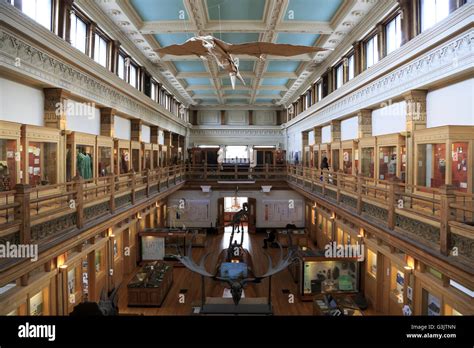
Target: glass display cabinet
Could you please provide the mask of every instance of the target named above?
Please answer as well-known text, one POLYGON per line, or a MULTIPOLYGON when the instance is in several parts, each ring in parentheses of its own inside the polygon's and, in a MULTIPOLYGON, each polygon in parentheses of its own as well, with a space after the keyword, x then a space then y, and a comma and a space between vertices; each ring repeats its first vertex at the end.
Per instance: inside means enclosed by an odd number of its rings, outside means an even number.
POLYGON ((58 182, 60 161, 58 157, 58 153, 60 138, 60 130, 46 127, 42 127, 30 125, 22 125, 23 148, 22 157, 22 181, 32 186, 56 184, 58 182))
POLYGON ((96 137, 95 135, 72 131, 67 133, 66 165, 66 181, 69 182, 77 175, 81 176, 84 180, 88 180, 94 177, 96 165, 95 166, 96 154, 96 137))
POLYGON ((114 142, 112 138, 104 136, 96 136, 97 160, 97 176, 102 177, 107 176, 113 174, 114 162, 114 156, 112 155, 114 150, 114 142))
POLYGON ((166 145, 160 145, 161 149, 160 154, 160 167, 164 167, 168 165, 169 158, 168 155, 168 146, 166 145))
POLYGON ((459 190, 465 192, 473 193, 473 161, 472 148, 474 140, 474 127, 464 126, 445 126, 441 127, 429 128, 417 131, 414 135, 415 143, 415 169, 416 185, 425 187, 436 188, 446 184, 450 184, 454 186, 459 190))
POLYGON ((360 165, 360 174, 364 177, 371 178, 375 178, 375 157, 376 141, 376 137, 368 137, 364 138, 360 138, 358 146, 359 150, 359 156, 361 164, 360 165))
POLYGON ((327 158, 329 165, 330 169, 332 164, 331 161, 331 145, 327 143, 325 143, 320 145, 320 157, 319 159, 320 167, 322 163, 324 158, 327 158))
POLYGON ((334 294, 355 293, 359 291, 359 283, 360 263, 354 258, 330 258, 315 256, 302 256, 299 261, 300 263, 299 293, 302 300, 312 300, 315 295, 322 294, 334 294))
POLYGON ((358 174, 359 159, 358 146, 358 142, 354 140, 349 140, 341 142, 342 152, 341 161, 342 165, 342 169, 345 174, 354 175, 358 174))
POLYGON ((137 173, 141 171, 142 165, 142 155, 143 157, 141 143, 137 141, 131 141, 131 165, 132 163, 131 169, 133 169, 133 171, 137 173))
POLYGON ((124 174, 129 172, 131 168, 130 160, 131 156, 130 141, 126 140, 117 139, 115 140, 114 157, 114 162, 116 166, 115 174, 124 174))
POLYGON ((142 162, 143 167, 142 167, 144 170, 148 169, 152 169, 152 144, 148 143, 142 143, 143 163, 142 162))
POLYGON ((377 137, 377 148, 378 180, 388 180, 392 178, 397 177, 403 181, 405 180, 406 166, 406 158, 405 137, 397 133, 398 134, 393 134, 377 137))
POLYGON ((341 169, 341 158, 342 160, 341 151, 341 143, 342 142, 338 141, 336 142, 332 142, 331 145, 331 157, 330 166, 334 172, 340 171, 338 170, 341 169))
POLYGON ((0 121, 0 191, 8 191, 13 190, 16 184, 20 182, 20 167, 21 159, 20 148, 21 124, 3 121, 0 121))
POLYGON ((311 146, 312 165, 313 168, 319 168, 319 163, 320 165, 319 158, 319 144, 315 144, 311 146))
POLYGON ((160 145, 156 144, 152 144, 152 168, 158 168, 160 165, 160 145))

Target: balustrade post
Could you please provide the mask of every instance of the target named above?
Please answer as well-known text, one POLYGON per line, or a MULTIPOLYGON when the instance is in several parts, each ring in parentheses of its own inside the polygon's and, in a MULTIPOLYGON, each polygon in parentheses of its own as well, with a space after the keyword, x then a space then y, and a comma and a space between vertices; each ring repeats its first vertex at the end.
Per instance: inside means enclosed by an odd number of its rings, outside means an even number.
POLYGON ((265 165, 265 179, 268 179, 269 177, 269 165, 267 162, 265 165))
POLYGON ((109 209, 111 214, 113 214, 115 210, 115 191, 116 179, 116 175, 114 174, 113 173, 110 177, 110 186, 109 188, 110 192, 109 209))
POLYGON ((207 170, 207 162, 205 162, 204 165, 204 179, 208 180, 207 179, 208 175, 207 170))
POLYGON ((315 171, 314 168, 310 168, 309 171, 310 169, 310 182, 311 192, 315 191, 314 190, 314 175, 315 171))
POLYGON ((146 172, 146 196, 149 197, 150 195, 150 171, 151 173, 150 169, 147 169, 146 172))
POLYGON ((362 212, 363 200, 363 177, 361 173, 358 173, 357 176, 357 214, 359 214, 359 216, 362 212))
POLYGON ((83 207, 84 203, 84 194, 83 190, 84 180, 81 176, 78 175, 73 178, 74 185, 73 183, 73 188, 76 193, 75 205, 76 207, 76 225, 78 229, 82 228, 84 223, 84 211, 83 207))
POLYGON ((339 203, 341 200, 341 184, 342 170, 337 170, 339 171, 335 172, 336 178, 337 194, 336 197, 336 201, 339 203))
POLYGON ((30 209, 30 198, 31 186, 27 184, 17 184, 15 187, 15 191, 14 202, 19 205, 14 209, 14 220, 20 222, 20 244, 29 244, 31 241, 30 209))
POLYGON ((131 181, 131 201, 132 205, 134 205, 136 201, 136 193, 135 195, 136 187, 136 174, 133 170, 130 175, 131 181))
POLYGON ((167 172, 167 180, 166 178, 167 182, 167 188, 169 188, 170 182, 170 167, 168 167, 166 168, 167 172))
POLYGON ((394 177, 389 180, 389 185, 388 183, 389 188, 388 203, 388 225, 389 229, 393 230, 395 228, 396 216, 396 209, 395 209, 397 201, 397 195, 400 190, 400 185, 399 185, 401 181, 398 177, 394 177))
POLYGON ((173 167, 173 173, 174 185, 176 185, 177 181, 176 183, 177 169, 177 165, 173 167))
POLYGON ((234 164, 234 178, 237 179, 238 179, 238 169, 237 164, 234 164))
POLYGON ((162 191, 161 190, 161 178, 162 168, 160 168, 162 167, 158 168, 158 192, 162 191))
POLYGON ((323 174, 321 175, 322 181, 322 195, 325 196, 326 194, 326 182, 328 175, 326 174, 330 173, 328 171, 324 171, 324 168, 321 173, 323 174))
POLYGON ((444 185, 439 188, 440 196, 440 252, 444 255, 448 256, 450 254, 451 246, 451 232, 450 228, 449 221, 455 219, 455 215, 452 208, 451 209, 450 204, 456 202, 456 197, 454 193, 455 186, 451 185, 444 185))

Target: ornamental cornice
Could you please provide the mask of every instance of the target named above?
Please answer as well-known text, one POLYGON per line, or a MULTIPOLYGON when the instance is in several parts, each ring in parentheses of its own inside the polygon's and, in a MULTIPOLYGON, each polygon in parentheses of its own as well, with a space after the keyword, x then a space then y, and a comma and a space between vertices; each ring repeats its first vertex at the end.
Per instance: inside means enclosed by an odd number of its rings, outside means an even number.
POLYGON ((138 117, 149 124, 156 125, 180 134, 184 133, 186 127, 177 121, 173 121, 163 117, 159 112, 147 106, 117 89, 53 55, 42 48, 37 47, 25 39, 21 38, 5 28, 0 27, 0 65, 18 74, 27 76, 43 83, 59 88, 63 88, 75 95, 98 104, 98 106, 114 108, 120 113, 134 117, 138 117))

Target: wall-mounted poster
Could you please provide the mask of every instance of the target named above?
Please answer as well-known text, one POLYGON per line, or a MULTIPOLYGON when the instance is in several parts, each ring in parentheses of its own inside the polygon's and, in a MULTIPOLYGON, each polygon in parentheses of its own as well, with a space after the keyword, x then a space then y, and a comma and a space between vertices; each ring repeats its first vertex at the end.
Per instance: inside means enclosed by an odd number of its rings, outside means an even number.
MULTIPOLYGON (((187 223, 187 225, 191 224, 194 222, 204 222, 209 221, 210 217, 210 200, 206 199, 197 200, 187 199, 186 198, 184 208, 180 209, 174 209, 176 216, 176 220, 187 223)), ((170 208, 172 207, 179 208, 180 204, 180 200, 170 200, 169 203, 170 208)))
POLYGON ((265 200, 262 202, 264 206, 264 220, 268 222, 284 222, 293 223, 297 221, 301 221, 303 218, 303 200, 291 199, 289 200, 265 200))
POLYGON ((41 291, 37 293, 37 294, 30 298, 30 315, 34 316, 38 316, 42 315, 43 311, 43 291, 41 291))
POLYGON ((161 237, 149 236, 141 236, 141 252, 143 261, 150 261, 163 260, 165 255, 165 239, 161 237))

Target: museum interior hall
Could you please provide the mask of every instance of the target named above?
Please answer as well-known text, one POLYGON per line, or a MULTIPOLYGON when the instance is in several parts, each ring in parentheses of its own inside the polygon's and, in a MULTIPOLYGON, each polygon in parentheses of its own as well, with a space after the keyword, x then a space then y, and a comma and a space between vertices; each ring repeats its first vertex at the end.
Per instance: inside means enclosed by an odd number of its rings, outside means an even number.
POLYGON ((474 314, 474 0, 0 0, 0 316, 467 316, 474 314))

